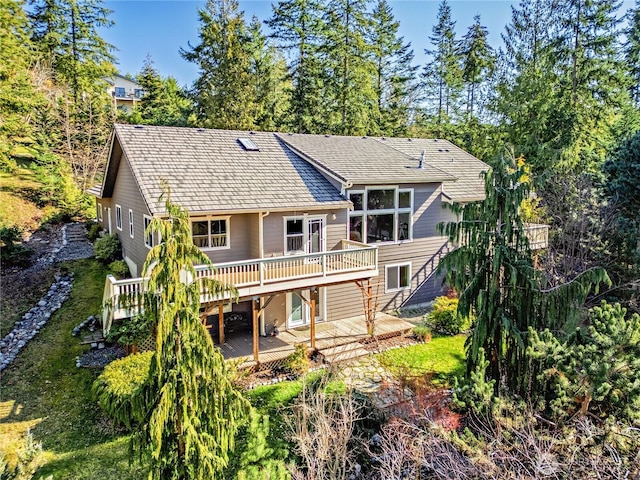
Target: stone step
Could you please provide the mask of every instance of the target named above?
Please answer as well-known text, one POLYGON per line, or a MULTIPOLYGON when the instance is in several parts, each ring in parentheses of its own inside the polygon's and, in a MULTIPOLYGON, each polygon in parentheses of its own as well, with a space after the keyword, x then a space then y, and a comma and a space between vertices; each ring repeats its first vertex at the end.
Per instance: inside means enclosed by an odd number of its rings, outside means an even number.
POLYGON ((334 364, 366 356, 369 352, 358 342, 356 342, 325 349, 321 351, 324 358, 325 363, 334 364))

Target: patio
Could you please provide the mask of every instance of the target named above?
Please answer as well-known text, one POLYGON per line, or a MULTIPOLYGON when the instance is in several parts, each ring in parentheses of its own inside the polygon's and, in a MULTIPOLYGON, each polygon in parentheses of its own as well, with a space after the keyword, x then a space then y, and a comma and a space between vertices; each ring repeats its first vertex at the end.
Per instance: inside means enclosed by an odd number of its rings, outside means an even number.
MULTIPOLYGON (((324 350, 342 345, 359 342, 368 338, 364 316, 350 318, 329 322, 316 323, 316 347, 320 354, 324 350)), ((260 364, 275 362, 283 359, 293 353, 295 345, 304 342, 310 345, 310 326, 282 331, 278 336, 259 337, 259 360, 260 364)), ((217 342, 217 335, 212 335, 215 343, 221 350, 226 359, 247 358, 239 367, 253 366, 253 347, 251 330, 230 332, 226 334, 225 342, 221 345, 217 342)), ((414 325, 406 321, 385 313, 378 313, 376 317, 375 330, 376 337, 383 338, 401 334, 411 330, 414 325)))

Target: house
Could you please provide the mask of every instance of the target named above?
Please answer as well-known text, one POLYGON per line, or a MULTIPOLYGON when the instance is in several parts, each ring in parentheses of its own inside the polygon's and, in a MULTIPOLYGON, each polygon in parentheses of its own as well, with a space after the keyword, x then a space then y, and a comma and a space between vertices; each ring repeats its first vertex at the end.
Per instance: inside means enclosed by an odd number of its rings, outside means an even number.
MULTIPOLYGON (((142 267, 148 252, 160 239, 145 232, 152 218, 165 216, 160 179, 169 181, 172 201, 189 210, 193 240, 209 257, 217 268, 198 267, 198 276, 213 276, 238 287, 239 303, 228 306, 203 297, 203 309, 206 314, 217 313, 219 343, 224 341, 225 326, 223 318, 231 312, 246 315, 252 324, 254 356, 257 362, 259 337, 309 324, 313 346, 315 324, 360 316, 375 306, 384 311, 426 302, 441 293, 441 280, 434 274, 440 258, 448 249, 447 239, 438 233, 437 224, 453 219, 451 211, 443 207, 446 203, 478 201, 484 198, 484 183, 480 173, 488 168, 486 164, 447 141, 438 139, 382 138, 233 131, 151 126, 115 125, 103 183, 92 190, 96 198, 98 220, 105 229, 119 236, 133 279, 118 281, 110 277, 105 288, 105 301, 143 287, 142 267)), ((130 311, 117 309, 105 316, 105 330, 112 320, 132 315, 130 311)))
POLYGON ((117 74, 105 79, 108 84, 107 92, 111 97, 114 110, 121 110, 126 113, 130 113, 134 110, 137 103, 140 102, 144 95, 144 91, 141 85, 129 78, 117 74))

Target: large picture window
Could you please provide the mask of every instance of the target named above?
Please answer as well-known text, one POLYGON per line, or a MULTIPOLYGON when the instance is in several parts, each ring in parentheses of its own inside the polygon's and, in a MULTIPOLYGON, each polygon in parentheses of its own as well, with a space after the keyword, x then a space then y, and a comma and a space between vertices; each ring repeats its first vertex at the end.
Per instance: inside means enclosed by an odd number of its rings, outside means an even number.
POLYGON ((213 217, 211 218, 195 218, 191 220, 192 234, 192 238, 195 245, 203 249, 220 249, 229 248, 229 217, 213 217))
POLYGON ((411 265, 407 263, 408 264, 392 265, 386 266, 385 285, 385 293, 409 289, 411 285, 411 265))
POLYGON ((369 188, 364 191, 353 191, 349 193, 349 198, 354 205, 354 210, 350 213, 349 224, 349 236, 350 240, 368 243, 400 242, 412 239, 412 227, 413 189, 399 189, 395 187, 381 187, 379 188, 369 188))

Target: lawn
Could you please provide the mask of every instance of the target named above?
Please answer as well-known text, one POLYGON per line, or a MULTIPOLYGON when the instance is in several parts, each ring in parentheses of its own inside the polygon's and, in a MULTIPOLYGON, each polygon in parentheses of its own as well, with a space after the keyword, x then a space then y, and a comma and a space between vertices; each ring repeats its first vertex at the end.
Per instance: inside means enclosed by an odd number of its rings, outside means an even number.
POLYGON ((10 460, 15 457, 15 449, 21 446, 24 433, 30 427, 36 440, 42 443, 47 464, 41 468, 36 477, 51 475, 56 479, 140 479, 144 474, 136 467, 128 466, 127 438, 114 433, 108 423, 104 421, 99 409, 91 399, 90 388, 99 371, 76 368, 74 359, 89 347, 79 345, 78 339, 71 336, 72 328, 89 315, 99 311, 106 270, 93 259, 66 263, 67 267, 75 273, 75 284, 69 299, 51 318, 48 323, 22 351, 13 364, 2 373, 2 387, 0 393, 0 450, 6 451, 10 460))
POLYGON ((467 337, 463 335, 435 337, 429 342, 391 350, 378 354, 378 358, 383 365, 394 374, 408 376, 421 376, 434 374, 434 383, 439 386, 446 386, 454 376, 461 376, 464 372, 464 344, 467 337))

